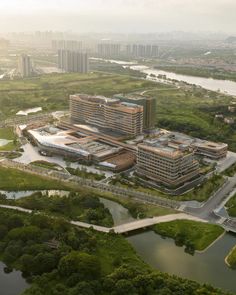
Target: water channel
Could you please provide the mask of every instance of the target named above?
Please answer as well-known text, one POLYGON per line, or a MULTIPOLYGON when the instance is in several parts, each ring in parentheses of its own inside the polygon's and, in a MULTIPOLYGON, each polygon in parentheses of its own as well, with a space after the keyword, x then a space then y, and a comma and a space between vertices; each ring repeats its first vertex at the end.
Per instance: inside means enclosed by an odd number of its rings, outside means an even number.
MULTIPOLYGON (((172 239, 166 238, 164 239, 150 230, 129 236, 127 239, 132 245, 140 257, 146 262, 155 268, 163 272, 198 281, 201 283, 208 283, 220 288, 236 292, 236 285, 235 281, 236 277, 236 270, 232 270, 225 265, 224 260, 229 251, 236 243, 236 235, 226 234, 204 253, 196 253, 192 256, 184 252, 184 247, 177 247, 172 239)), ((105 200, 101 200, 110 211, 113 217, 115 225, 117 225, 128 222, 133 220, 127 209, 115 202, 105 200)))
MULTIPOLYGON (((236 271, 229 269, 224 262, 225 257, 229 251, 236 243, 236 235, 226 234, 212 246, 208 250, 203 253, 196 253, 192 256, 184 252, 184 247, 177 247, 172 239, 166 238, 165 239, 150 230, 143 232, 137 233, 126 238, 132 245, 140 257, 154 268, 167 273, 190 279, 195 280, 201 283, 208 283, 225 290, 236 292, 236 286, 235 282, 236 276, 236 271)), ((0 262, 0 277, 1 295, 19 295, 27 286, 26 282, 21 276, 20 272, 13 272, 10 274, 5 274, 3 270, 3 264, 0 262), (13 287, 14 286, 14 292, 11 291, 13 287), (12 284, 8 284, 10 280, 12 284)), ((115 225, 119 225, 134 220, 126 208, 116 202, 100 198, 103 203, 110 211, 113 217, 115 225)), ((25 192, 7 192, 8 198, 19 198, 23 196, 32 194, 34 191, 27 191, 25 192)), ((60 191, 49 191, 48 194, 60 194, 64 195, 68 192, 60 191)), ((6 193, 6 192, 0 190, 0 193, 6 193)))
MULTIPOLYGON (((164 75, 169 79, 173 79, 179 81, 183 81, 187 83, 192 84, 198 85, 206 89, 214 91, 220 91, 232 95, 236 95, 236 82, 228 80, 221 80, 210 78, 208 78, 193 76, 178 74, 171 72, 160 70, 142 65, 136 65, 135 62, 128 62, 116 60, 107 60, 103 59, 103 61, 107 62, 114 63, 139 71, 148 75, 147 79, 150 79, 151 74, 158 76, 159 75, 164 75)), ((156 81, 160 82, 162 80, 163 80, 164 83, 166 81, 162 79, 158 79, 156 81)), ((151 80, 155 81, 156 80, 152 78, 151 79, 151 80)))

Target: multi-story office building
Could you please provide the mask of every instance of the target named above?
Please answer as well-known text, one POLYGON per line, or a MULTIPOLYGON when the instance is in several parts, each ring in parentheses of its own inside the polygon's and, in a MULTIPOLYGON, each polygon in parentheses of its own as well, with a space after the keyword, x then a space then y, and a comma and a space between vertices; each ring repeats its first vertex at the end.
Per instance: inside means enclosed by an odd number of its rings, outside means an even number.
POLYGON ((152 129, 155 127, 156 117, 156 100, 153 98, 145 97, 141 95, 131 94, 126 95, 122 94, 118 94, 113 97, 121 101, 125 102, 134 103, 143 106, 143 126, 144 130, 148 130, 147 131, 152 129))
POLYGON ((19 57, 18 66, 18 70, 21 76, 24 77, 30 77, 32 74, 32 65, 31 61, 30 56, 29 56, 25 54, 24 54, 19 57))
POLYGON ((118 57, 121 55, 121 46, 120 44, 104 43, 99 43, 97 49, 98 56, 105 58, 118 57))
POLYGON ((138 145, 137 168, 136 167, 138 175, 144 176, 160 184, 170 187, 177 187, 185 183, 198 176, 199 172, 199 163, 195 160, 194 156, 194 152, 188 146, 175 144, 170 140, 154 139, 145 141, 141 144, 138 145))
POLYGON ((83 53, 79 51, 63 50, 58 50, 58 67, 64 71, 67 72, 89 73, 89 58, 87 53, 83 53))
POLYGON ((101 96, 92 96, 83 94, 70 95, 70 107, 71 121, 74 123, 84 123, 115 131, 121 133, 125 135, 134 137, 143 133, 143 107, 139 105, 123 102, 117 99, 108 98, 101 96))

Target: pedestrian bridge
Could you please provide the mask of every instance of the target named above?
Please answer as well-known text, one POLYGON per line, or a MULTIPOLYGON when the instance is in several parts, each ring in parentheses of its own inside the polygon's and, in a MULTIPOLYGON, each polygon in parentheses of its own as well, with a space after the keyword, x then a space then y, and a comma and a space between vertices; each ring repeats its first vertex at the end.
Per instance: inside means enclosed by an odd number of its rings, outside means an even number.
POLYGON ((156 224, 178 220, 189 220, 203 222, 207 222, 207 221, 184 213, 176 213, 178 214, 173 214, 157 217, 143 219, 137 220, 120 225, 115 226, 111 228, 104 227, 85 223, 76 221, 72 221, 71 224, 81 227, 86 228, 92 228, 97 231, 108 233, 109 232, 114 232, 120 234, 124 234, 133 231, 147 228, 156 224))
MULTIPOLYGON (((207 223, 207 220, 201 219, 197 217, 184 213, 179 213, 175 214, 171 214, 163 216, 156 217, 136 220, 120 225, 115 226, 110 228, 91 224, 86 223, 78 221, 70 221, 71 224, 82 228, 87 228, 87 229, 91 228, 97 231, 106 233, 113 232, 119 234, 124 234, 133 231, 147 228, 156 224, 173 221, 178 220, 189 220, 203 222, 207 223)), ((0 205, 0 208, 2 208, 14 210, 26 213, 30 213, 29 214, 33 212, 33 210, 27 209, 20 207, 8 205, 0 205)))

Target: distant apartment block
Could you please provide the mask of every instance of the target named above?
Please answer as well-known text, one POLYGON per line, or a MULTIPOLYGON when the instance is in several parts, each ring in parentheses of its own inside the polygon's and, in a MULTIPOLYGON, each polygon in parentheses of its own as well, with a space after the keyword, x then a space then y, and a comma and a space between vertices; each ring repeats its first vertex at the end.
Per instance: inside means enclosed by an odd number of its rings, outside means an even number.
POLYGON ((118 99, 107 98, 102 96, 94 96, 83 94, 70 95, 70 107, 71 121, 75 123, 82 123, 91 125, 115 131, 128 136, 134 137, 143 133, 143 107, 139 105, 130 103, 122 102, 118 99))
POLYGON ((62 50, 58 50, 58 68, 66 72, 89 73, 89 58, 87 53, 79 52, 81 51, 62 50))
POLYGON ((104 58, 119 57, 121 54, 121 46, 120 44, 106 43, 99 43, 97 47, 97 52, 99 56, 104 58))
POLYGON ((32 70, 32 65, 30 56, 29 56, 25 54, 24 54, 19 57, 18 66, 18 70, 21 76, 24 77, 29 77, 31 76, 33 71, 32 70))
POLYGON ((155 139, 151 140, 147 140, 142 143, 138 145, 138 150, 137 163, 136 170, 138 175, 146 177, 149 179, 166 186, 171 187, 177 187, 193 179, 199 175, 199 163, 195 159, 193 150, 188 147, 189 146, 175 144, 170 140, 155 139))
POLYGON ((145 97, 141 95, 135 94, 130 94, 126 95, 122 94, 118 94, 113 97, 120 100, 124 102, 133 103, 143 106, 143 126, 144 130, 150 130, 154 128, 155 128, 156 118, 156 100, 153 98, 145 97))
POLYGON ((52 49, 56 51, 61 50, 81 51, 83 50, 83 46, 82 41, 72 40, 53 40, 52 43, 52 49))
POLYGON ((126 47, 126 54, 131 57, 138 57, 149 58, 153 58, 158 57, 159 53, 159 49, 158 45, 146 44, 128 44, 126 47))

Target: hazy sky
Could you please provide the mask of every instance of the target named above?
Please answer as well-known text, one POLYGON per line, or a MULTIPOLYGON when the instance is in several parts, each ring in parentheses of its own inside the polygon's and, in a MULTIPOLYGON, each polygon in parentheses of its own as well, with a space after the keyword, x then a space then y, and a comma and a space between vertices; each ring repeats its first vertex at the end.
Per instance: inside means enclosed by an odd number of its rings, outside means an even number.
POLYGON ((51 30, 72 30, 78 32, 158 32, 174 30, 195 31, 219 31, 231 33, 236 31, 236 0, 0 0, 0 31, 7 31, 51 30))

